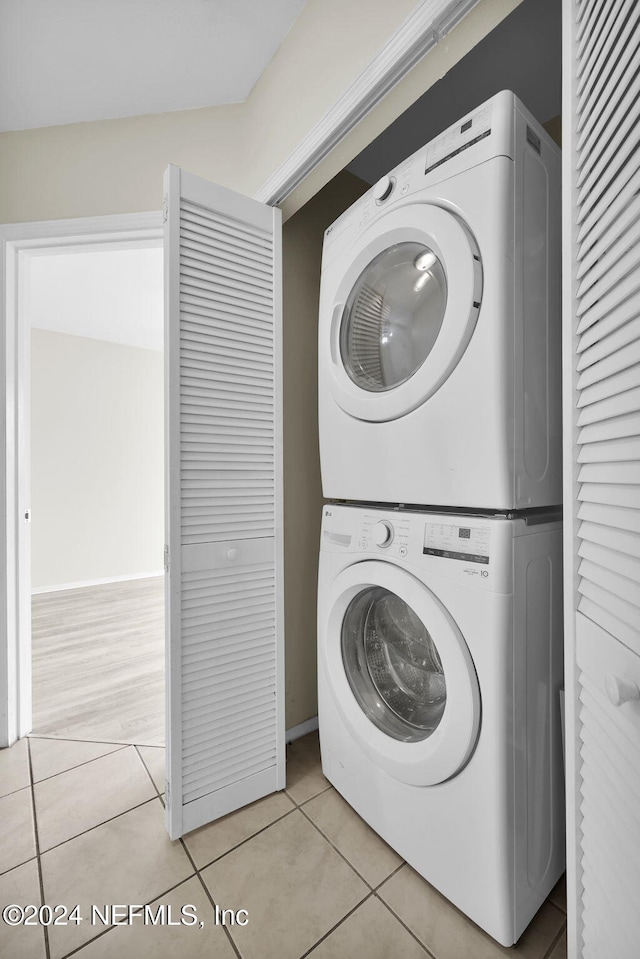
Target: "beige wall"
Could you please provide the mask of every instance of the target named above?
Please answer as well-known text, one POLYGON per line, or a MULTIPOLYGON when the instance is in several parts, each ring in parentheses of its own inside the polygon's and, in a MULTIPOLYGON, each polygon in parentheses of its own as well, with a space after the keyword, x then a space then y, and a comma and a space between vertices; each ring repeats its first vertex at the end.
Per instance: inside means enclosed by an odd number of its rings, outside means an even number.
MULTIPOLYGON (((162 204, 162 173, 169 162, 252 196, 341 96, 416 6, 416 0, 309 0, 285 40, 246 101, 240 104, 90 123, 73 124, 0 135, 0 222, 16 222, 159 210, 162 204)), ((342 141, 284 205, 285 217, 297 210, 517 5, 522 0, 484 0, 342 141)))
POLYGON ((286 727, 290 728, 317 714, 316 670, 316 608, 318 556, 322 498, 318 448, 317 357, 318 305, 323 231, 369 187, 366 183, 344 171, 284 225, 283 236, 284 290, 283 336, 284 462, 285 639, 286 645, 286 727))
POLYGON ((523 0, 482 0, 479 4, 387 94, 384 98, 334 149, 305 179, 282 204, 283 213, 286 218, 302 207, 318 190, 348 164, 399 116, 442 77, 478 43, 520 4, 523 0))
MULTIPOLYGON (((0 222, 19 222, 161 209, 162 173, 168 162, 250 195, 262 185, 340 97, 416 6, 416 0, 310 0, 245 104, 73 125, 0 135, 0 222)), ((522 1, 518 0, 482 0, 476 8, 343 140, 283 205, 285 217, 293 217, 285 230, 285 446, 287 685, 287 726, 295 725, 315 713, 315 578, 320 496, 317 445, 315 369, 317 289, 322 230, 359 194, 358 183, 338 178, 326 193, 318 193, 343 167, 522 1), (317 193, 314 202, 301 209, 317 193)))
POLYGON ((417 0, 309 0, 245 103, 140 117, 60 126, 0 135, 0 222, 15 222, 158 210, 162 207, 162 173, 169 162, 251 196, 333 104, 416 5, 417 0))
POLYGON ((164 518, 163 513, 163 357, 161 352, 36 329, 32 331, 31 383, 32 387, 32 586, 38 588, 153 572, 163 569, 164 518))

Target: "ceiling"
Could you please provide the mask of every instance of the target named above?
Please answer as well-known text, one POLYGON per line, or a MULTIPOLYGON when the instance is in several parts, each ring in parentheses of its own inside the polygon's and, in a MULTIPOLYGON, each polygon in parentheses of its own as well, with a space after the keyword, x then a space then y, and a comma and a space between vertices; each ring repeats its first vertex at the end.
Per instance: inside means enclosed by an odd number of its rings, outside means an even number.
POLYGON ((153 350, 163 350, 163 251, 161 246, 147 248, 35 255, 30 258, 29 317, 32 327, 153 350))
POLYGON ((0 131, 5 131, 172 111, 240 102, 245 100, 304 6, 305 0, 0 0, 0 131))
POLYGON ((562 0, 526 0, 520 5, 353 160, 346 169, 371 185, 460 118, 500 91, 506 89, 512 90, 539 121, 544 123, 561 113, 561 82, 562 0))

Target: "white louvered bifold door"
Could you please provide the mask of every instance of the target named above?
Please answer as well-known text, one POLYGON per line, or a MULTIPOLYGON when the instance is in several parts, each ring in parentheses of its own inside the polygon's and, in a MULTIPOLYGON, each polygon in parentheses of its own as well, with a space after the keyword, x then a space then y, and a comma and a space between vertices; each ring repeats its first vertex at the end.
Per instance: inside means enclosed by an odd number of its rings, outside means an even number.
POLYGON ((172 839, 284 786, 284 760, 281 459, 281 212, 170 166, 165 176, 166 423, 168 583, 167 594, 167 824, 172 839))
POLYGON ((564 0, 564 84, 563 123, 564 157, 565 393, 566 595, 569 957, 573 959, 636 959, 640 954, 640 596, 640 131, 640 3, 636 0, 564 0))

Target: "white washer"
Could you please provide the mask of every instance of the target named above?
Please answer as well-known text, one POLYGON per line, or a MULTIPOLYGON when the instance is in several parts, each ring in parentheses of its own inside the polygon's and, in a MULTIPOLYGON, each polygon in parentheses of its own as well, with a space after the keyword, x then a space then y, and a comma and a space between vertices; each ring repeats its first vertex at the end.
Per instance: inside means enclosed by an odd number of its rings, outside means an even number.
POLYGON ((460 121, 392 171, 327 229, 324 242, 319 319, 319 404, 321 465, 324 496, 332 499, 501 510, 561 503, 560 150, 511 92, 502 92, 460 121))
POLYGON ((517 940, 564 870, 564 796, 559 694, 562 682, 561 522, 540 515, 514 519, 450 513, 411 512, 328 505, 323 509, 318 604, 319 723, 323 771, 328 779, 368 824, 437 889, 499 942, 508 946, 517 940))

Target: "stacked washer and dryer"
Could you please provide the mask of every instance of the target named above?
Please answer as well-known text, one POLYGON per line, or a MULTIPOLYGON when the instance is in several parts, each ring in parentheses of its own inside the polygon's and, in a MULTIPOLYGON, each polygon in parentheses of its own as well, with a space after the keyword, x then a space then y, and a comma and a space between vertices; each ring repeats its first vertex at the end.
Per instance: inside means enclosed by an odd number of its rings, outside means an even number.
POLYGON ((319 416, 323 493, 331 501, 323 510, 318 599, 319 719, 322 763, 325 776, 373 829, 453 903, 504 946, 516 941, 564 869, 563 765, 558 693, 562 685, 560 311, 560 156, 557 147, 512 93, 502 92, 454 125, 383 178, 326 231, 323 253, 319 333, 319 416))

